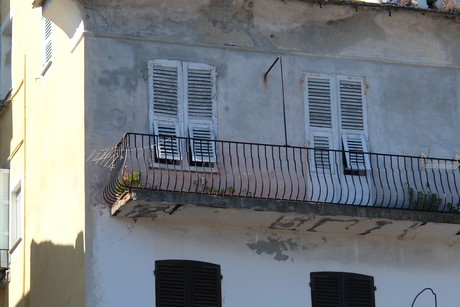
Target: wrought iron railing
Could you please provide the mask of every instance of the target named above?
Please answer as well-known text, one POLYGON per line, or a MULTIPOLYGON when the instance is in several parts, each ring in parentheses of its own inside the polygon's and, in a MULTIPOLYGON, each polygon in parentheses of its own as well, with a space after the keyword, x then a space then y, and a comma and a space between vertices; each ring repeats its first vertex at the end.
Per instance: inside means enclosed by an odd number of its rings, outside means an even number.
POLYGON ((107 202, 113 203, 126 191, 132 189, 140 189, 194 193, 239 197, 297 201, 303 202, 366 206, 425 211, 450 212, 460 213, 460 193, 458 186, 460 179, 459 160, 358 152, 301 147, 222 141, 211 141, 130 133, 125 135, 112 151, 111 172, 109 182, 104 190, 104 197, 107 202))

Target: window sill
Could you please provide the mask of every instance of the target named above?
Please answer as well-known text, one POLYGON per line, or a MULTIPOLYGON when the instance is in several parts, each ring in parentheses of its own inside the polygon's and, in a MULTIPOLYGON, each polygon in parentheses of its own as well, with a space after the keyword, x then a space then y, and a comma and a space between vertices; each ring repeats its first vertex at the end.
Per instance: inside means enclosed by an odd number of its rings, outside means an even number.
POLYGON ((15 251, 22 241, 22 238, 18 238, 8 251, 10 255, 15 251))
POLYGON ((52 63, 52 60, 49 61, 45 64, 41 73, 41 76, 44 76, 49 69, 52 63))

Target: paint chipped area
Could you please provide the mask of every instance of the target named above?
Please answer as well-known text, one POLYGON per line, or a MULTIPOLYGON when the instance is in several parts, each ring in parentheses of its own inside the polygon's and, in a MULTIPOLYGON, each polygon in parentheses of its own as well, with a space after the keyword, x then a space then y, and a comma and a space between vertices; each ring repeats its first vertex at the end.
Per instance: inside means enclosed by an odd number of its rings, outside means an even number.
POLYGON ((274 236, 270 236, 265 240, 259 240, 254 243, 248 243, 247 245, 251 250, 255 251, 258 255, 265 254, 269 255, 273 255, 274 259, 278 261, 286 261, 290 258, 292 259, 288 254, 288 252, 297 250, 298 246, 297 242, 292 239, 283 240, 278 237, 274 236))

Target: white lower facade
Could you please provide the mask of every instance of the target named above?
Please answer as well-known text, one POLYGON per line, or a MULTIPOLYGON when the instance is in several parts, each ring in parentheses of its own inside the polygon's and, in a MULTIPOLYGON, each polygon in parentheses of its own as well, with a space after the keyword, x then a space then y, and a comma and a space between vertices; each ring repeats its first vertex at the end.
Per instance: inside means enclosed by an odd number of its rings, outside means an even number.
MULTIPOLYGON (((178 259, 203 261, 220 265, 222 277, 222 307, 270 307, 287 306, 292 307, 311 306, 310 273, 321 271, 352 272, 374 277, 376 307, 400 307, 411 306, 417 294, 425 288, 431 288, 436 294, 438 306, 457 306, 460 298, 458 287, 460 245, 458 241, 442 242, 419 241, 415 238, 405 239, 374 237, 367 235, 346 236, 339 234, 302 231, 277 230, 264 227, 252 227, 233 225, 218 225, 209 220, 190 223, 176 223, 166 220, 138 219, 111 217, 106 210, 95 207, 93 212, 94 242, 88 242, 87 306, 121 306, 155 306, 155 260, 178 259)), ((434 306, 435 297, 430 291, 426 291, 418 297, 414 307, 434 306)))

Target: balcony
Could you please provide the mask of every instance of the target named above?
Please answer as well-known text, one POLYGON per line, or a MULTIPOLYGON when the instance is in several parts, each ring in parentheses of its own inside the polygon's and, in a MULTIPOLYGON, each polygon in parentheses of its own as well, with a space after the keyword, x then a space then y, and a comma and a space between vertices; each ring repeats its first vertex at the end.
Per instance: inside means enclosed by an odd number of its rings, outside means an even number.
POLYGON ((460 224, 460 192, 457 187, 460 180, 459 161, 450 159, 357 152, 276 145, 169 137, 153 135, 129 133, 125 135, 112 151, 110 163, 111 171, 109 182, 104 190, 104 199, 112 205, 112 214, 134 218, 141 217, 156 218, 159 214, 171 215, 181 207, 188 207, 242 210, 246 212, 263 212, 276 213, 284 218, 288 214, 312 216, 337 216, 367 219, 377 219, 455 224, 460 224))

